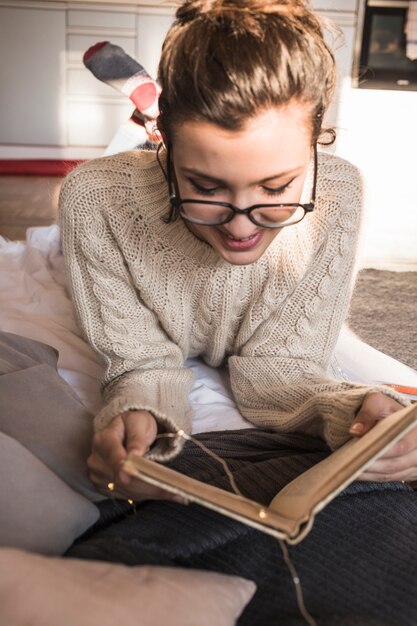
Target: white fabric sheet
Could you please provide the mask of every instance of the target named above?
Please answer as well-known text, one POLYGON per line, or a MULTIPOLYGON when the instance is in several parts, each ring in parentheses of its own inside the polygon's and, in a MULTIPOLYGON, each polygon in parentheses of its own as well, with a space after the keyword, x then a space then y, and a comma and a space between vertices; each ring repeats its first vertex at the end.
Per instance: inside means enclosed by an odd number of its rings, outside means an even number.
MULTIPOLYGON (((0 329, 32 338, 54 346, 59 352, 58 366, 60 374, 74 389, 83 403, 92 413, 96 413, 100 405, 100 377, 101 369, 92 350, 84 339, 77 324, 67 288, 58 226, 28 228, 26 242, 11 242, 0 237, 0 329)), ((190 359, 187 365, 193 369, 196 379, 190 397, 194 414, 193 433, 207 431, 251 427, 249 423, 241 417, 234 403, 226 370, 211 368, 199 359, 190 359)), ((335 378, 367 383, 391 383, 417 387, 417 372, 365 344, 344 329, 339 339, 329 373, 335 378)))

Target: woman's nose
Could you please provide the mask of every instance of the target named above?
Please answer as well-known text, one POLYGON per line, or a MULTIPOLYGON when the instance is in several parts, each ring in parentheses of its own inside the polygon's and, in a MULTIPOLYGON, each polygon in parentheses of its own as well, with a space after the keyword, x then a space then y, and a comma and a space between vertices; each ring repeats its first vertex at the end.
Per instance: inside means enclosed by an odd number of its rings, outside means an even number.
POLYGON ((256 225, 252 223, 247 215, 235 214, 234 218, 229 222, 224 225, 223 228, 227 233, 229 235, 237 239, 243 239, 249 237, 255 233, 259 229, 256 225))

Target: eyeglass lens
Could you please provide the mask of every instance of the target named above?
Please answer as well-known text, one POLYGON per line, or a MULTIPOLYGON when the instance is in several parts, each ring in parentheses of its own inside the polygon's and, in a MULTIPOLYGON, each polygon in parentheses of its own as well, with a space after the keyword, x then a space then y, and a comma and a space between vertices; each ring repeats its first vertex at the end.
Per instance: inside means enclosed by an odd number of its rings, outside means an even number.
MULTIPOLYGON (((304 218, 305 212, 304 208, 300 205, 278 206, 268 205, 264 205, 250 211, 251 218, 256 224, 267 227, 280 227, 296 223, 304 218)), ((213 203, 209 204, 194 202, 185 202, 180 204, 180 213, 182 217, 191 221, 197 224, 214 225, 225 223, 233 218, 235 214, 232 208, 213 203)))

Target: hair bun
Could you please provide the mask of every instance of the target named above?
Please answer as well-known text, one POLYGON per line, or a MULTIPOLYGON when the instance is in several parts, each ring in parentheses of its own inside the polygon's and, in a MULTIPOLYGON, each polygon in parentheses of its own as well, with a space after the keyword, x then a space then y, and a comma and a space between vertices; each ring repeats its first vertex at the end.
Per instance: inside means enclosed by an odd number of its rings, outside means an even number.
POLYGON ((203 120, 228 130, 242 130, 248 120, 261 111, 274 107, 282 107, 295 100, 302 104, 305 126, 311 129, 312 143, 316 143, 322 131, 323 115, 327 110, 334 91, 336 76, 334 55, 324 36, 325 24, 321 16, 314 12, 308 0, 187 0, 177 9, 177 18, 169 30, 164 42, 157 76, 162 89, 159 99, 159 111, 158 126, 167 142, 172 142, 178 127, 188 120, 203 120))

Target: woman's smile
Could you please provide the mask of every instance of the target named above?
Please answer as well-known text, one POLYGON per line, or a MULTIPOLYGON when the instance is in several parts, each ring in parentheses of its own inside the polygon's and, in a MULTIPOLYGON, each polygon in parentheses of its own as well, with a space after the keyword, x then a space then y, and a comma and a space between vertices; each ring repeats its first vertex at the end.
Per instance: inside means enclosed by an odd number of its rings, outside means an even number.
POLYGON ((217 233, 219 234, 223 241, 225 246, 230 250, 235 251, 247 251, 252 249, 256 247, 260 242, 263 236, 264 231, 257 231, 249 236, 244 238, 238 238, 226 232, 217 229, 217 233))

